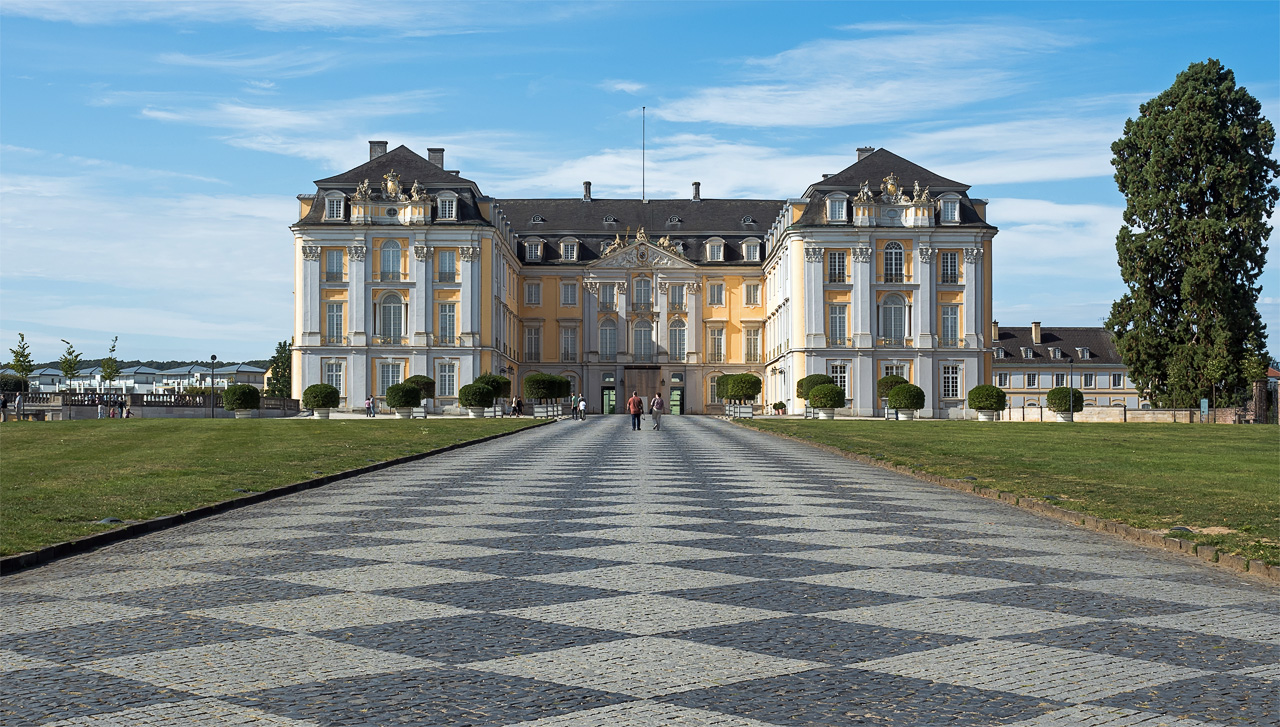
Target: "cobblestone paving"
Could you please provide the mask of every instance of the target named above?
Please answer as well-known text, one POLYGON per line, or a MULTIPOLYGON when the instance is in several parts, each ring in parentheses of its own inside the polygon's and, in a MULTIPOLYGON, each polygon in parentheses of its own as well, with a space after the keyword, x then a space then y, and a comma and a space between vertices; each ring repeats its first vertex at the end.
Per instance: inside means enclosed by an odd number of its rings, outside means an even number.
POLYGON ((1180 557, 1139 547, 706 418, 667 417, 663 431, 631 432, 624 416, 563 423, 250 507, 5 578, 0 584, 0 725, 64 727, 122 725, 401 725, 563 727, 867 725, 1065 727, 1189 727, 1280 723, 1275 706, 1280 658, 1280 591, 1180 557))

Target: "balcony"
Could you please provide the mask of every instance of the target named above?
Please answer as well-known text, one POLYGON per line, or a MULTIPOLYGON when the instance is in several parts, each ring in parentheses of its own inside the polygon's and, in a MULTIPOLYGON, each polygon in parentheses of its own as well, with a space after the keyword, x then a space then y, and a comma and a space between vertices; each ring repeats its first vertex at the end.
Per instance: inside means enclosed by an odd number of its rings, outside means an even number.
POLYGON ((912 276, 908 274, 891 272, 883 275, 878 275, 876 282, 878 283, 899 284, 912 282, 912 276))
POLYGON ((464 345, 461 337, 452 335, 446 336, 435 335, 433 339, 433 345, 437 347, 459 347, 464 345))
POLYGON ((600 300, 597 308, 601 311, 615 311, 617 306, 615 301, 611 300, 600 300))
POLYGON ((617 362, 617 355, 616 351, 611 353, 600 353, 600 362, 617 362))
POLYGON ((644 352, 642 353, 635 353, 633 356, 633 361, 639 363, 650 363, 654 361, 654 354, 650 352, 644 352))
POLYGON ((653 308, 651 301, 636 301, 631 303, 630 309, 634 312, 651 312, 653 308))
POLYGON ((682 363, 686 361, 686 356, 685 352, 681 351, 672 352, 669 356, 669 360, 673 363, 682 363))
POLYGON ((938 338, 936 344, 938 348, 966 348, 966 342, 964 339, 956 338, 938 338))
POLYGON ((397 335, 383 336, 372 336, 370 339, 370 345, 394 346, 407 345, 407 338, 397 335))
POLYGON ((381 271, 378 275, 378 280, 383 282, 394 281, 399 281, 407 279, 408 276, 399 271, 381 271))
POLYGON ((575 363, 579 360, 576 351, 562 351, 560 355, 560 362, 565 363, 575 363))
POLYGON ((827 343, 828 347, 839 348, 848 347, 852 345, 852 340, 853 339, 841 336, 828 336, 827 343))
POLYGON ((540 363, 541 361, 540 351, 526 351, 521 362, 528 363, 540 363))
POLYGON ((674 300, 669 300, 667 304, 667 310, 670 312, 687 312, 687 303, 683 300, 676 301, 674 300))
POLYGON ((436 282, 443 283, 458 283, 458 276, 456 271, 438 271, 436 275, 436 282))
POLYGON ((748 353, 745 358, 746 358, 746 363, 761 363, 761 355, 758 353, 748 353))
POLYGON ((943 273, 940 277, 940 284, 949 285, 955 285, 960 284, 960 276, 956 273, 943 273))
POLYGON ((325 336, 321 338, 321 345, 349 345, 349 336, 325 336))
POLYGON ((828 284, 845 284, 849 282, 847 276, 843 273, 832 272, 828 274, 827 281, 828 284))
POLYGON ((706 359, 707 363, 724 363, 725 357, 723 353, 713 352, 708 354, 706 359))
POLYGON ((887 337, 877 337, 875 343, 876 347, 893 348, 913 347, 913 339, 909 338, 887 337))
POLYGON ((324 282, 343 282, 345 279, 344 273, 340 271, 325 271, 323 274, 323 278, 324 282))

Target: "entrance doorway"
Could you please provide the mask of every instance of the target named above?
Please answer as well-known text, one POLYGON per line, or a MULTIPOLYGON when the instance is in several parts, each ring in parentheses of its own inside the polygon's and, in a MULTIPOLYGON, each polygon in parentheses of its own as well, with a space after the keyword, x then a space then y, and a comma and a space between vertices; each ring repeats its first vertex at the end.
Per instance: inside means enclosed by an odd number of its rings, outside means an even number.
POLYGON ((651 367, 628 367, 624 369, 623 384, 623 395, 625 400, 630 397, 630 392, 635 391, 646 403, 658 390, 661 372, 659 366, 651 367))
POLYGON ((670 394, 669 413, 676 415, 682 414, 682 406, 684 387, 672 387, 670 394))
POLYGON ((602 387, 601 394, 601 400, 602 404, 601 411, 604 414, 612 414, 616 413, 616 389, 613 387, 602 387))

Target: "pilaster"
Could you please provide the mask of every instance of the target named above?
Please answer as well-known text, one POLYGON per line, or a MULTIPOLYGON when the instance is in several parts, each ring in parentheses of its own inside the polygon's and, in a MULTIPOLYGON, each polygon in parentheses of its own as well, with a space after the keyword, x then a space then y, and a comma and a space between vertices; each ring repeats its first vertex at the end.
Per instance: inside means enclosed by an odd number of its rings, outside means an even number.
POLYGON ((964 253, 964 265, 963 318, 962 323, 966 348, 975 349, 979 347, 981 334, 977 322, 983 319, 980 310, 985 281, 982 280, 982 248, 965 248, 964 253))
MULTIPOLYGON (((369 307, 367 303, 369 292, 366 269, 366 256, 367 248, 363 234, 355 239, 348 249, 348 304, 350 308, 348 315, 348 325, 352 346, 367 346, 367 332, 369 328, 369 307)), ((367 366, 367 362, 359 362, 352 369, 363 371, 367 366)), ((361 396, 368 392, 366 388, 361 396)))
POLYGON ((935 254, 934 247, 922 244, 917 247, 918 268, 915 278, 919 284, 918 297, 914 306, 917 317, 915 344, 917 348, 929 349, 935 347, 934 317, 937 301, 935 300, 933 263, 935 254))
POLYGON ((853 309, 851 315, 853 346, 857 348, 872 348, 874 344, 874 331, 872 318, 874 310, 874 294, 871 284, 871 264, 873 253, 871 247, 854 247, 850 257, 851 276, 853 292, 851 297, 853 309))
POLYGON ((804 297, 805 348, 825 348, 826 344, 824 312, 824 298, 823 265, 824 249, 819 247, 804 247, 803 284, 804 297))
MULTIPOLYGON (((463 345, 473 346, 478 344, 477 325, 479 321, 477 311, 479 302, 478 295, 482 287, 480 277, 480 247, 461 247, 459 253, 460 260, 461 296, 458 326, 463 345)), ((459 378, 459 382, 472 380, 459 378)))
POLYGON ((428 334, 431 329, 430 323, 432 316, 433 286, 430 273, 432 248, 423 242, 424 233, 415 233, 415 243, 413 247, 412 276, 414 284, 411 289, 410 312, 410 320, 413 346, 424 346, 428 344, 428 334))

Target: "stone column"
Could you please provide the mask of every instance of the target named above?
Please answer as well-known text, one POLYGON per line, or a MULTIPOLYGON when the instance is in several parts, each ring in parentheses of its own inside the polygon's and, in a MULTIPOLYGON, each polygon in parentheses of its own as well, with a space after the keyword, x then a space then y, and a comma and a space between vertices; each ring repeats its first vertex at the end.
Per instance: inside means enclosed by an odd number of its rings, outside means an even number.
POLYGON ((964 281, 962 326, 964 334, 965 347, 972 349, 977 348, 983 332, 978 330, 978 321, 982 319, 981 314, 983 284, 981 259, 984 251, 980 248, 966 248, 964 252, 964 281))
POLYGON ((873 313, 875 309, 874 292, 872 288, 871 262, 873 258, 873 250, 869 247, 856 247, 851 250, 850 262, 851 268, 852 292, 851 296, 853 309, 851 313, 852 335, 852 345, 857 348, 873 348, 874 341, 873 313))
POLYGON ((479 321, 476 313, 479 292, 483 289, 480 279, 480 247, 461 247, 459 253, 461 264, 461 300, 459 306, 458 328, 464 345, 476 345, 478 337, 477 329, 479 321))
POLYGON ((593 352, 598 353, 598 299, 600 287, 600 283, 596 281, 587 281, 582 284, 582 301, 583 316, 580 340, 581 349, 580 354, 582 363, 594 360, 598 360, 598 356, 594 358, 589 355, 593 352))
POLYGON ((826 344, 824 312, 825 298, 824 293, 823 266, 824 249, 815 247, 804 247, 803 286, 805 310, 805 332, 804 347, 809 348, 825 348, 826 344))
POLYGON ((321 308, 323 304, 320 298, 320 268, 321 246, 303 244, 302 249, 303 263, 302 286, 299 292, 301 308, 304 312, 302 323, 302 346, 321 345, 321 308))
MULTIPOLYGON (((688 363, 705 363, 701 356, 702 345, 706 332, 703 325, 702 314, 702 295, 703 285, 699 280, 686 284, 685 298, 687 309, 686 350, 688 363)), ((698 411, 702 411, 699 403, 698 411)))
POLYGON ((423 233, 418 233, 416 243, 413 247, 412 274, 413 284, 410 295, 410 309, 411 341, 414 346, 428 346, 428 332, 430 328, 433 289, 430 277, 430 257, 432 248, 421 243, 423 233))
POLYGON ((655 316, 655 355, 660 363, 666 363, 670 361, 669 357, 670 353, 666 346, 669 340, 668 331, 670 316, 667 307, 669 284, 665 281, 655 283, 653 304, 655 316))
POLYGON ((935 300, 933 263, 935 252, 930 245, 919 245, 917 249, 918 267, 916 274, 916 281, 919 287, 914 307, 917 316, 915 342, 916 348, 933 348, 936 344, 933 319, 937 301, 935 300))
POLYGON ((348 267, 348 324, 351 346, 367 346, 367 332, 369 328, 369 307, 366 303, 370 292, 367 284, 366 261, 367 248, 363 235, 348 247, 349 262, 348 267))

